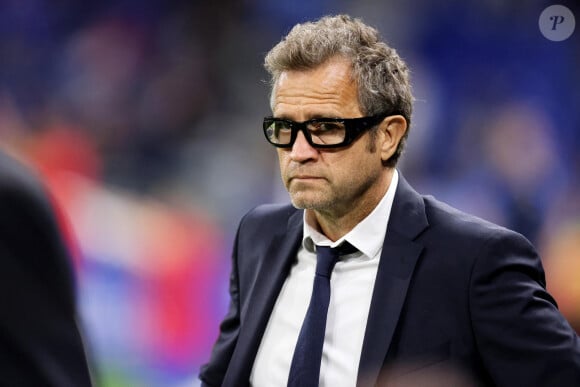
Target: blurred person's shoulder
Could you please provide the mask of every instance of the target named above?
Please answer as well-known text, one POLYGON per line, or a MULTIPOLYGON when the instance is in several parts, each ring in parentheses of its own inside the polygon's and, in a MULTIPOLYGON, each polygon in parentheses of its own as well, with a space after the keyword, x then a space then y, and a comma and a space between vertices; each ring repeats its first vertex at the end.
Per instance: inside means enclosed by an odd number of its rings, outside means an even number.
POLYGON ((3 187, 15 186, 13 187, 26 187, 30 189, 41 189, 40 178, 35 170, 29 162, 25 158, 14 152, 6 149, 0 149, 0 185, 3 187))
POLYGON ((43 207, 50 205, 47 199, 47 191, 40 176, 32 165, 24 158, 8 150, 0 149, 0 198, 5 205, 12 206, 22 203, 28 206, 43 207))

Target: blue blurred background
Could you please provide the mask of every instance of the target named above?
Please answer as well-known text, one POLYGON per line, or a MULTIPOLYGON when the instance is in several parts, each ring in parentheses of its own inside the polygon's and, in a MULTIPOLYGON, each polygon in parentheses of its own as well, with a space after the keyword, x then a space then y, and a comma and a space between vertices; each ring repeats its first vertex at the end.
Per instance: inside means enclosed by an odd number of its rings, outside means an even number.
POLYGON ((550 2, 496 0, 431 2, 416 0, 371 1, 292 0, 150 1, 1 0, 0 5, 0 136, 3 147, 29 161, 40 171, 64 213, 78 276, 79 302, 98 381, 101 386, 195 386, 199 367, 207 358, 226 307, 230 248, 238 220, 247 210, 260 203, 288 201, 279 179, 275 151, 262 139, 261 118, 269 113, 267 76, 262 67, 263 56, 296 23, 328 14, 349 13, 377 27, 411 67, 416 105, 407 151, 399 167, 417 190, 437 196, 455 206, 521 232, 537 245, 547 270, 548 287, 575 328, 580 331, 580 11, 576 1, 560 1, 576 15, 576 30, 568 40, 553 43, 540 33, 537 19, 550 2))

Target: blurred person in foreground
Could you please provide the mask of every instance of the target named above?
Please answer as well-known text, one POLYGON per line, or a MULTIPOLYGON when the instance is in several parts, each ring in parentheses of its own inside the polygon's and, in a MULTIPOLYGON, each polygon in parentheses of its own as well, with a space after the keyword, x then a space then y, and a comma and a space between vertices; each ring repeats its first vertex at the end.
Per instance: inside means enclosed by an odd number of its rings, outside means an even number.
POLYGON ((377 30, 344 15, 296 25, 267 55, 264 63, 272 78, 271 105, 273 116, 264 118, 264 135, 277 149, 282 177, 293 205, 263 205, 249 212, 241 221, 234 246, 230 288, 230 305, 209 362, 201 368, 200 378, 206 386, 356 386, 378 385, 433 386, 437 385, 580 386, 580 340, 545 289, 545 274, 535 249, 522 235, 459 211, 429 196, 418 195, 395 167, 408 134, 413 102, 407 66, 394 50, 379 40, 377 30), (334 270, 325 275, 320 262, 332 250, 334 270))
POLYGON ((1 297, 0 306, 0 386, 19 386, 83 387, 92 385, 85 351, 77 320, 73 275, 69 253, 61 236, 54 211, 44 187, 29 169, 5 153, 0 152, 0 291, 1 297))

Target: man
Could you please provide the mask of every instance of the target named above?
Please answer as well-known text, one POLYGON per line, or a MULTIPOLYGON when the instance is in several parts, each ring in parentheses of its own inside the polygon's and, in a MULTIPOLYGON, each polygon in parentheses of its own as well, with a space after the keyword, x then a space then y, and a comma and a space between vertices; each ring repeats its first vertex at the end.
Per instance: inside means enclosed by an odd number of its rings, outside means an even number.
POLYGON ((202 369, 200 379, 207 386, 302 386, 433 385, 580 386, 580 342, 546 290, 541 262, 530 243, 521 235, 460 212, 440 202, 417 194, 395 168, 406 138, 413 106, 407 67, 394 50, 378 40, 377 30, 347 16, 337 16, 295 26, 267 55, 265 64, 272 77, 271 116, 263 120, 266 139, 277 148, 282 178, 294 205, 264 205, 248 213, 240 223, 234 247, 230 289, 231 303, 209 362, 202 369), (320 269, 328 247, 355 246, 341 256, 329 275, 320 269))
POLYGON ((92 386, 82 340, 77 324, 73 281, 69 255, 58 229, 53 210, 41 185, 26 168, 5 154, 0 152, 0 292, 1 296, 0 307, 2 315, 0 319, 0 386, 23 386, 79 387, 92 386))

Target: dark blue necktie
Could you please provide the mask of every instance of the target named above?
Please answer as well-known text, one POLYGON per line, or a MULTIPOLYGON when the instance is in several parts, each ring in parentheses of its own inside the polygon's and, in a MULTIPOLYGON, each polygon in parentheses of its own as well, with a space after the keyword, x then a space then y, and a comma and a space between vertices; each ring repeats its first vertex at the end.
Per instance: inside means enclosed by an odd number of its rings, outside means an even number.
POLYGON ((316 246, 317 262, 312 293, 309 306, 298 338, 291 365, 288 381, 288 387, 297 387, 318 386, 322 353, 330 295, 330 277, 335 264, 339 256, 357 251, 352 245, 345 243, 335 249, 327 246, 316 246))

